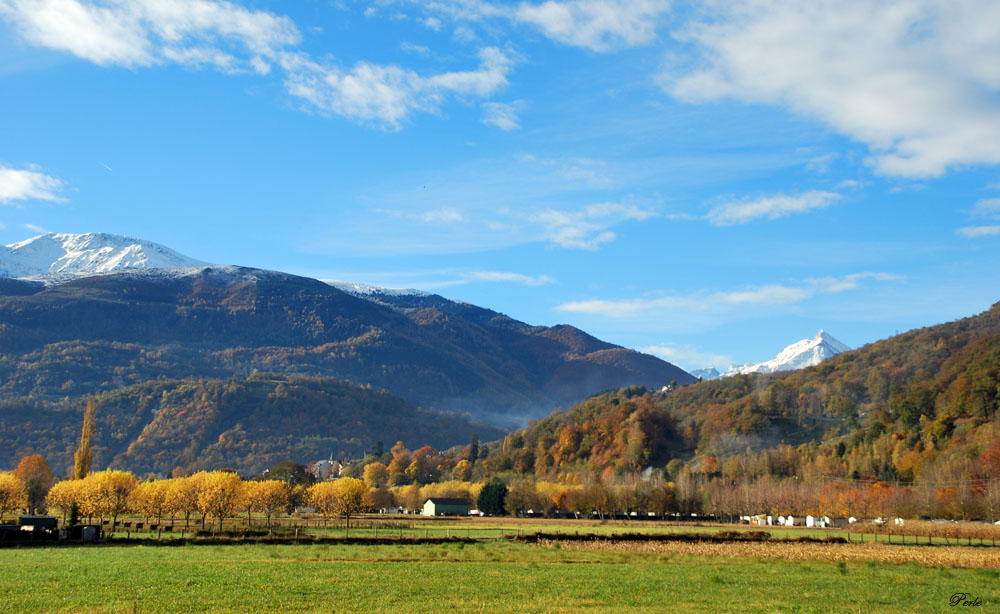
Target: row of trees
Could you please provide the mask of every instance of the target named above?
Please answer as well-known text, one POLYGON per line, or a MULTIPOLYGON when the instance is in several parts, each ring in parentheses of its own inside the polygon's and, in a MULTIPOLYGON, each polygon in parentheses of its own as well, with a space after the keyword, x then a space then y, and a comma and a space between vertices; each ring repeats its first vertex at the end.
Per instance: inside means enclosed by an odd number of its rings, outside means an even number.
POLYGON ((247 512, 250 523, 254 512, 265 515, 269 529, 272 517, 280 511, 287 509, 305 489, 297 490, 280 480, 244 481, 237 474, 225 471, 201 472, 185 477, 160 480, 141 481, 131 472, 108 470, 88 474, 85 478, 58 482, 49 491, 46 501, 50 507, 62 513, 64 522, 74 506, 83 517, 109 518, 115 523, 120 515, 129 513, 160 521, 165 517, 172 519, 179 515, 184 516, 185 526, 189 526, 192 514, 200 514, 203 528, 207 517, 217 519, 221 530, 223 520, 237 513, 247 512))

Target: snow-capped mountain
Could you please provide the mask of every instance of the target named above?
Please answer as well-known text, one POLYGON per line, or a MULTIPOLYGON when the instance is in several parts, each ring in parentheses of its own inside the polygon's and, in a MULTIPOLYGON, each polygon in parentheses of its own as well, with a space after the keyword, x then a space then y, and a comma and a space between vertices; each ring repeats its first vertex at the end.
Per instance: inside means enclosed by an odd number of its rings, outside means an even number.
POLYGON ((813 338, 801 340, 788 346, 772 359, 765 362, 731 366, 721 377, 727 377, 739 374, 758 373, 770 373, 778 371, 794 370, 816 365, 828 358, 851 349, 821 329, 813 338))
POLYGON ((156 243, 128 237, 103 233, 70 234, 60 233, 48 233, 0 248, 0 277, 33 278, 50 276, 71 277, 110 273, 123 270, 164 268, 199 267, 208 264, 185 256, 156 243))

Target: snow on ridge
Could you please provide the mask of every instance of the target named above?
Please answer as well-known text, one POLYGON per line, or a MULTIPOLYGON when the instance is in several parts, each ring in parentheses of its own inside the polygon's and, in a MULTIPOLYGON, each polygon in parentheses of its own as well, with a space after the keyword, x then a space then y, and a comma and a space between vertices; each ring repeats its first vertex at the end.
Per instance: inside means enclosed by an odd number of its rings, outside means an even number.
POLYGON ((202 267, 208 264, 185 256, 160 244, 124 236, 103 233, 70 234, 66 233, 47 233, 0 248, 0 276, 23 278, 39 278, 47 276, 70 278, 125 270, 191 267, 202 267))
POLYGON ((772 373, 778 371, 794 370, 816 365, 828 358, 852 349, 821 329, 813 338, 801 340, 786 347, 771 360, 759 363, 749 363, 742 365, 733 365, 719 377, 727 377, 740 374, 759 373, 772 373))
POLYGON ((370 298, 377 295, 397 297, 408 296, 417 296, 421 297, 434 296, 431 293, 415 289, 406 289, 382 287, 363 283, 340 280, 320 280, 327 284, 347 293, 364 298, 370 298))

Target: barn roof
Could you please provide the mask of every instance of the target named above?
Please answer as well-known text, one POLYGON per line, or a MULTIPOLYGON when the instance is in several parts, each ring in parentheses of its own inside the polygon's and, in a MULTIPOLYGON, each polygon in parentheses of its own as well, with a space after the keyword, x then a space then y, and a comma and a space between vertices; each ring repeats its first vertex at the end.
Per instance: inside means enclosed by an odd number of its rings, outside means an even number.
POLYGON ((431 502, 437 505, 462 505, 467 506, 469 502, 465 499, 461 498, 453 498, 431 497, 433 498, 428 498, 426 502, 431 502))

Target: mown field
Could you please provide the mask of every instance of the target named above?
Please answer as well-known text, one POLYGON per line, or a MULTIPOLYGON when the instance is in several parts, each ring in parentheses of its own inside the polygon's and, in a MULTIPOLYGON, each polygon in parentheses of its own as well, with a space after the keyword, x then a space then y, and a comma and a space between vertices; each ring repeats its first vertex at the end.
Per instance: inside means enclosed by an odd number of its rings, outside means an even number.
MULTIPOLYGON (((768 544, 722 544, 709 551, 690 544, 620 544, 551 541, 540 545, 505 540, 436 544, 184 545, 173 539, 160 545, 114 545, 0 549, 0 610, 6 612, 121 613, 144 612, 438 612, 442 611, 503 612, 933 612, 954 610, 948 604, 952 594, 965 592, 982 600, 976 611, 1000 611, 1000 572, 995 565, 972 568, 960 566, 971 556, 1000 564, 1000 552, 994 548, 843 544, 834 546, 861 554, 850 557, 806 553, 792 560, 764 549, 768 544), (885 557, 872 549, 915 553, 909 562, 885 557), (932 551, 938 559, 919 558, 932 551)), ((779 544, 796 551, 797 544, 779 544)))

